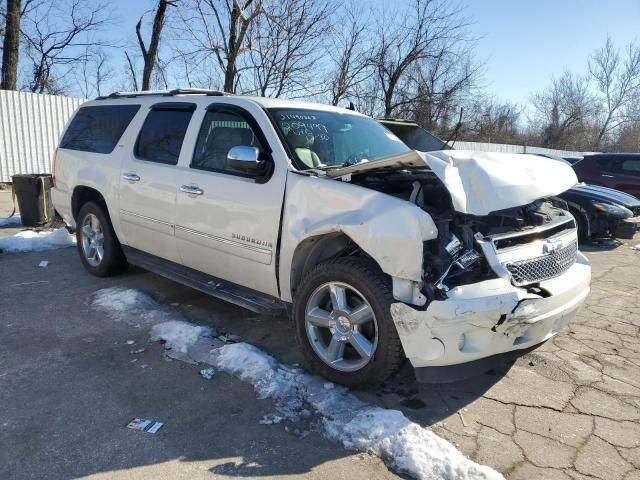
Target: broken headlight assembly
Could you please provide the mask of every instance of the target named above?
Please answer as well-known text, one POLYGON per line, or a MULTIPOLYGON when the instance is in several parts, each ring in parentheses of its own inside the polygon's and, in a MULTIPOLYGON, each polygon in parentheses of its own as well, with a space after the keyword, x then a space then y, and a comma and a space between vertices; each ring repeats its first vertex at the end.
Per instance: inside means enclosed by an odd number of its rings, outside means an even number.
POLYGON ((431 252, 425 253, 425 271, 424 292, 429 299, 445 299, 447 293, 452 287, 463 284, 472 283, 481 280, 483 257, 473 248, 468 248, 453 232, 446 244, 440 248, 436 247, 439 251, 436 255, 431 252))

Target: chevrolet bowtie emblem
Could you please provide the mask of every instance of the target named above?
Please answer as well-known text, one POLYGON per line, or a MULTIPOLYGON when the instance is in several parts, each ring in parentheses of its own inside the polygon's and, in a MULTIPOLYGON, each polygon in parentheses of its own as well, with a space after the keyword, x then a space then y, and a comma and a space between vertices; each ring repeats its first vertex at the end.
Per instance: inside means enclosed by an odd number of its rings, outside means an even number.
POLYGON ((563 244, 562 240, 558 239, 552 240, 554 239, 547 239, 543 245, 543 253, 548 254, 552 254, 556 252, 562 248, 563 244))

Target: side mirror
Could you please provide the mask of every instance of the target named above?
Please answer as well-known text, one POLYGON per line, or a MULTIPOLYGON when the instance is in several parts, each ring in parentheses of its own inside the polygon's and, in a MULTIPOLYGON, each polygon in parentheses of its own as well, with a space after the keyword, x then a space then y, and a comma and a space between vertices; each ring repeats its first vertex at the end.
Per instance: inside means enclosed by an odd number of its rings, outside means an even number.
POLYGON ((264 161, 259 159, 260 153, 258 148, 250 146, 239 145, 231 148, 227 154, 227 158, 229 166, 234 169, 242 172, 251 174, 258 173, 264 167, 264 161))

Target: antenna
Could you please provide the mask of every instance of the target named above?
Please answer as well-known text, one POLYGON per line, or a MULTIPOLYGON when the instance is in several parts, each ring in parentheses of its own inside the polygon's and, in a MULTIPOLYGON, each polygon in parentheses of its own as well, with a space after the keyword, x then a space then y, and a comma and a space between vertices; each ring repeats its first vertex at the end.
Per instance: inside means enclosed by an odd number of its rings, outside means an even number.
POLYGON ((450 149, 454 149, 453 146, 455 143, 460 128, 461 128, 462 124, 463 110, 465 110, 461 107, 458 121, 453 131, 450 136, 446 141, 445 144, 445 148, 453 138, 453 142, 449 148, 450 149))

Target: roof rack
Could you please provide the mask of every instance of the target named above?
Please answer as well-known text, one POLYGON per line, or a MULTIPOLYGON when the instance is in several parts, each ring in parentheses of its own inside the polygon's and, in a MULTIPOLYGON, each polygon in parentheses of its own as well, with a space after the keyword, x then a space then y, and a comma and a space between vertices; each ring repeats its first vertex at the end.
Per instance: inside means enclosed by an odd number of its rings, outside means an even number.
POLYGON ((146 91, 120 92, 114 92, 108 95, 96 97, 96 100, 123 98, 132 98, 146 96, 171 96, 191 94, 196 94, 210 96, 223 96, 225 93, 215 90, 195 88, 178 88, 170 90, 146 91))

